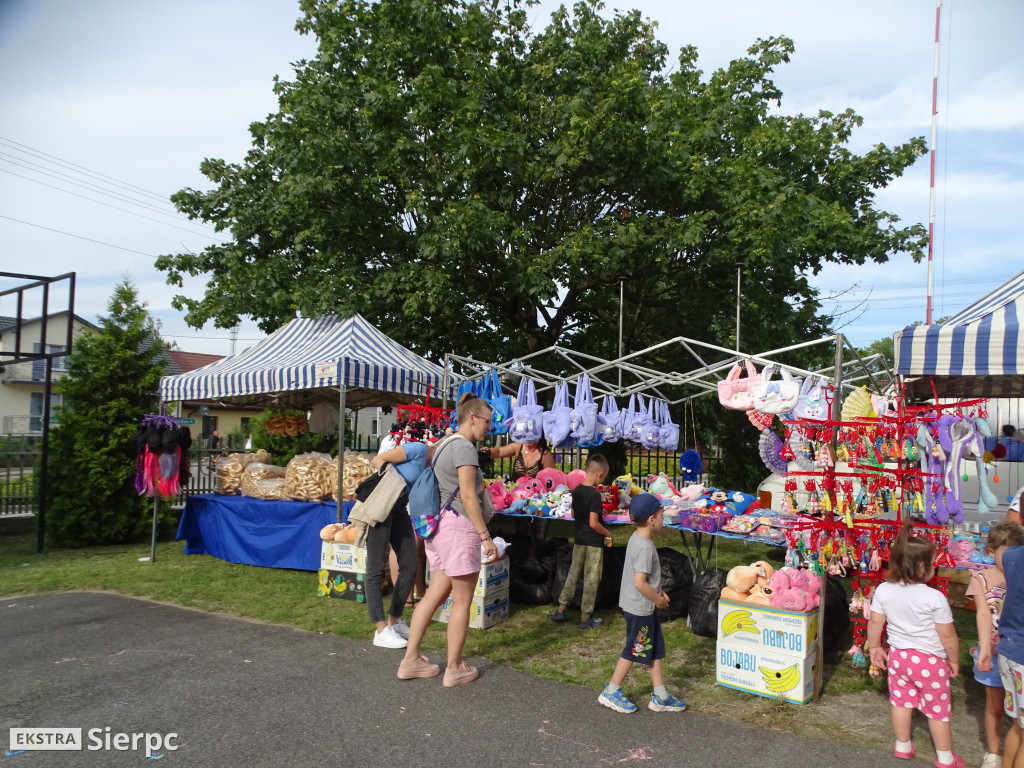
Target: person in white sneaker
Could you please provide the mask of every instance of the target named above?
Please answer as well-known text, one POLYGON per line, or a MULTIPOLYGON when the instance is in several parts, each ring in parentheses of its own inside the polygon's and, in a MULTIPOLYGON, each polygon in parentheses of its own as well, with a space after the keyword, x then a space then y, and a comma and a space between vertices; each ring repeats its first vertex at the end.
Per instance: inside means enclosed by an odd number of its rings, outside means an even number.
MULTIPOLYGON (((409 628, 402 618, 406 603, 414 585, 417 562, 417 545, 407 508, 407 497, 404 492, 392 509, 386 520, 367 529, 366 544, 366 578, 364 590, 369 618, 375 625, 373 644, 379 647, 401 649, 408 645, 409 628), (398 562, 398 574, 392 589, 390 609, 385 617, 381 585, 384 569, 388 566, 389 548, 394 551, 398 562)), ((386 462, 391 464, 410 486, 425 466, 427 447, 423 442, 410 441, 372 457, 371 461, 378 471, 386 462)))

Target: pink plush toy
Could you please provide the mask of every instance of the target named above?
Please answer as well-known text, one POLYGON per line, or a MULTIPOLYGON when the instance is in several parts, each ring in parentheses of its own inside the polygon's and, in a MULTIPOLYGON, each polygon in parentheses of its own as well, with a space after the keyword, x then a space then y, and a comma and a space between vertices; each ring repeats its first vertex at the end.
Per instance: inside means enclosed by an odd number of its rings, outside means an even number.
POLYGON ((574 469, 566 475, 566 484, 570 490, 573 490, 582 483, 586 476, 586 471, 579 469, 574 469))
POLYGON ((567 477, 564 473, 557 469, 553 468, 544 468, 539 471, 536 478, 542 486, 543 493, 553 491, 560 485, 568 487, 567 477))
POLYGON ((790 578, 789 568, 781 568, 774 573, 770 580, 770 586, 775 590, 777 595, 780 591, 792 589, 792 584, 790 578))
POLYGON ((801 590, 795 589, 783 589, 774 593, 771 603, 774 607, 778 607, 786 610, 804 612, 808 610, 806 593, 801 590))
POLYGON ((486 487, 491 496, 494 509, 498 511, 505 509, 510 505, 513 499, 511 494, 506 486, 501 481, 493 481, 486 487))
POLYGON ((523 498, 528 499, 540 493, 544 490, 540 482, 536 478, 522 477, 517 482, 511 493, 514 500, 515 499, 523 498))
POLYGON ((704 484, 694 484, 679 489, 679 497, 684 500, 693 501, 699 498, 704 494, 705 490, 704 484))

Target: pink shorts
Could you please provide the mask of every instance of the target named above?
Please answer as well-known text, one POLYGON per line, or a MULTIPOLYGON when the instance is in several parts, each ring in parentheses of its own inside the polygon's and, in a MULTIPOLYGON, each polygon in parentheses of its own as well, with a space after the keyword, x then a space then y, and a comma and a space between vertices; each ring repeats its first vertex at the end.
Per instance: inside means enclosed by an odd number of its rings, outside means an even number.
POLYGON ((926 717, 944 722, 949 722, 951 713, 951 693, 947 662, 945 658, 910 649, 891 649, 888 655, 888 682, 891 704, 897 707, 918 708, 926 717))
POLYGON ((443 571, 449 576, 460 576, 479 573, 481 566, 481 539, 474 526, 466 515, 447 509, 443 511, 434 536, 425 541, 425 549, 431 571, 443 571))

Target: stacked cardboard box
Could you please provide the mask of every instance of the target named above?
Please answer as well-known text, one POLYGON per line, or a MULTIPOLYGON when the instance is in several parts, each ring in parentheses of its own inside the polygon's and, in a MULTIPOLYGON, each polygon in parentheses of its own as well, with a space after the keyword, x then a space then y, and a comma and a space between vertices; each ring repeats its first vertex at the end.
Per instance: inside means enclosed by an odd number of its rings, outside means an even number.
MULTIPOLYGON (((509 611, 509 576, 510 572, 509 559, 505 557, 495 562, 482 565, 470 610, 470 628, 487 628, 507 618, 509 611)), ((450 617, 451 597, 434 612, 433 619, 440 622, 447 623, 450 617)), ((430 582, 429 562, 426 577, 430 582)))
POLYGON ((329 597, 365 602, 364 586, 366 567, 366 550, 351 544, 328 542, 322 542, 320 568, 318 574, 318 596, 329 597))
POLYGON ((808 703, 814 697, 814 671, 817 655, 814 641, 818 633, 817 610, 806 613, 720 599, 718 616, 719 622, 716 652, 716 682, 721 685, 799 704, 808 703))

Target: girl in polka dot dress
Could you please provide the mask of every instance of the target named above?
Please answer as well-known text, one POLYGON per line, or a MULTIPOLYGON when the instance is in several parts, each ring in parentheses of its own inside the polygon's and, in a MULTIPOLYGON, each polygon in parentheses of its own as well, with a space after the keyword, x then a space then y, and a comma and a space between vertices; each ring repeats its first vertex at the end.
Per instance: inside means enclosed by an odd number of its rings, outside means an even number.
POLYGON ((947 599, 942 593, 925 584, 933 578, 937 547, 930 539, 912 535, 912 524, 907 524, 900 532, 892 548, 886 581, 879 585, 872 598, 868 634, 871 663, 880 668, 888 668, 888 687, 892 706, 891 717, 895 735, 894 755, 898 758, 913 760, 916 751, 911 734, 913 708, 917 708, 926 716, 937 755, 936 766, 962 768, 966 762, 952 750, 950 680, 958 675, 959 644, 947 599), (881 634, 887 622, 889 652, 881 645, 881 634))

